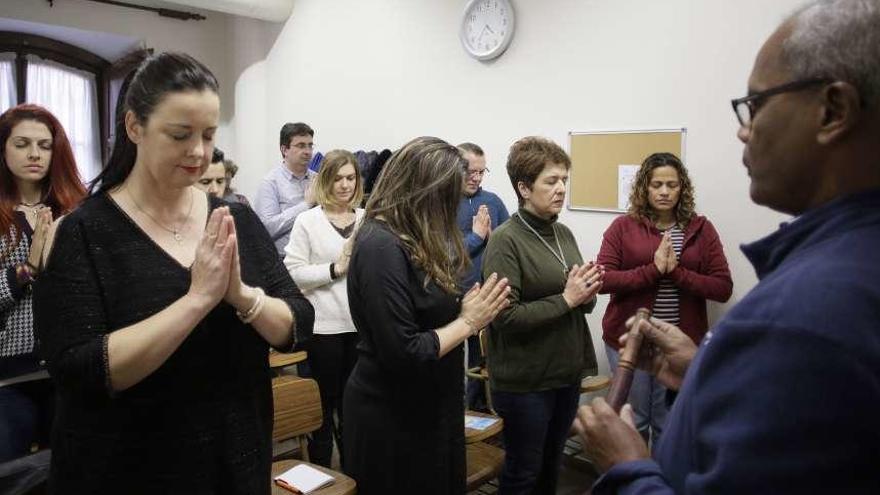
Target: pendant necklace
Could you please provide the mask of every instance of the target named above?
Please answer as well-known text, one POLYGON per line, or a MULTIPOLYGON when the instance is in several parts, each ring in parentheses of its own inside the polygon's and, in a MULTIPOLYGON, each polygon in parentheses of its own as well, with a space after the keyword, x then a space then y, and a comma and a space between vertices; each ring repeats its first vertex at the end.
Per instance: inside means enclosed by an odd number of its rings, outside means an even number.
POLYGON ((543 239, 541 235, 520 215, 516 213, 516 217, 534 234, 562 265, 563 269, 563 274, 567 279, 569 271, 569 268, 565 259, 564 254, 558 239, 556 231, 555 224, 550 225, 553 231, 554 239, 559 250, 559 255, 555 252, 547 241, 543 239))
POLYGON ((183 238, 180 232, 189 219, 191 214, 194 200, 194 195, 191 190, 189 209, 185 218, 176 228, 169 228, 164 225, 142 208, 134 198, 129 189, 126 187, 126 191, 132 201, 139 211, 140 211, 153 221, 156 225, 172 234, 174 239, 178 244, 182 244, 183 238))

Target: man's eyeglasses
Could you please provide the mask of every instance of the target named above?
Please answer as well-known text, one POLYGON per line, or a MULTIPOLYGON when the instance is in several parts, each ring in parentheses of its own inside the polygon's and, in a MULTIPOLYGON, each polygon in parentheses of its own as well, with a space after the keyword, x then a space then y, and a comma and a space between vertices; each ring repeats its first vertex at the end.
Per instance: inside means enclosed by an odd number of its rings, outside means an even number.
POLYGON ((489 173, 489 169, 487 167, 486 169, 480 170, 465 170, 467 177, 471 178, 482 177, 489 173))
POLYGON ((749 127, 755 114, 764 100, 771 96, 788 92, 800 91, 814 86, 828 83, 832 80, 821 78, 815 78, 790 82, 777 86, 737 99, 731 100, 731 104, 741 126, 744 127, 749 127))
POLYGON ((298 143, 290 146, 291 148, 295 148, 300 150, 309 149, 313 149, 314 147, 314 143, 298 143))

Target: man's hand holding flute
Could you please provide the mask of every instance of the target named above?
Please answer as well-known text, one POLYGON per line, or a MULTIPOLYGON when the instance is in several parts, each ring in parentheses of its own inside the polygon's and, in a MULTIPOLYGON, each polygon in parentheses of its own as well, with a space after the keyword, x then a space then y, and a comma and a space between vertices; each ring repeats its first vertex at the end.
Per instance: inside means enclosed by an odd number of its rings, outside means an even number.
MULTIPOLYGON (((648 447, 634 425, 632 409, 628 404, 621 409, 619 416, 604 398, 596 398, 588 405, 581 406, 573 425, 581 436, 585 453, 603 473, 617 463, 649 458, 648 447)), ((643 340, 638 353, 637 367, 650 373, 670 389, 679 390, 687 369, 697 350, 696 345, 678 327, 654 318, 633 318, 627 321, 628 332, 621 337, 623 347, 634 331, 640 333, 643 340)))

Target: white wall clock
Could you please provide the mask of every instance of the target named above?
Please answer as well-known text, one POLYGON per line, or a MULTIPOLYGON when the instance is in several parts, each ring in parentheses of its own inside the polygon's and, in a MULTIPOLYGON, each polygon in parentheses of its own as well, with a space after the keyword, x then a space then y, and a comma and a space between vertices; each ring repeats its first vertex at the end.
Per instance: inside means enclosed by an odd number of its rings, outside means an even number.
POLYGON ((509 0, 468 0, 462 19, 459 36, 466 53, 479 60, 489 60, 500 56, 507 48, 514 34, 514 10, 509 0))

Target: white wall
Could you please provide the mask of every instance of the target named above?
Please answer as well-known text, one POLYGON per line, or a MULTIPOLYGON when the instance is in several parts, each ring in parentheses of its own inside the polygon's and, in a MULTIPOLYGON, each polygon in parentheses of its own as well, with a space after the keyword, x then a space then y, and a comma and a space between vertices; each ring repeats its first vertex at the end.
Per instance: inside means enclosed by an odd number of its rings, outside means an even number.
MULTIPOLYGON (((379 149, 397 147, 410 138, 425 134, 436 135, 455 143, 469 139, 485 147, 491 171, 484 186, 500 194, 511 209, 516 199, 504 171, 507 148, 518 137, 535 134, 549 137, 566 146, 567 131, 578 130, 688 127, 687 162, 696 186, 698 209, 712 220, 720 232, 734 276, 734 301, 755 285, 755 276, 737 246, 770 232, 783 217, 749 202, 747 177, 740 160, 742 145, 735 138, 736 122, 728 100, 743 95, 756 51, 782 18, 798 4, 798 0, 666 0, 514 0, 518 31, 506 54, 492 63, 481 63, 466 57, 456 35, 465 1, 409 0, 297 0, 293 14, 258 67, 236 82, 237 102, 268 99, 264 118, 237 127, 239 142, 246 141, 265 169, 277 162, 277 131, 285 121, 308 121, 316 130, 318 148, 379 149)), ((613 219, 611 214, 568 211, 561 218, 575 232, 586 259, 596 256, 603 232, 613 219)), ((589 320, 598 345, 606 297, 589 320)), ((724 308, 712 304, 710 311, 715 317, 724 308)), ((250 194, 258 178, 241 189, 250 194)))
POLYGON ((279 119, 268 91, 267 63, 266 58, 282 25, 234 16, 230 16, 227 28, 230 42, 229 53, 230 73, 235 75, 232 83, 234 95, 232 101, 224 100, 222 104, 225 110, 230 112, 231 126, 230 132, 235 140, 230 147, 234 153, 227 153, 239 166, 239 172, 232 184, 235 189, 253 199, 253 194, 263 176, 272 164, 279 162, 278 132, 280 127, 270 123, 279 119))

